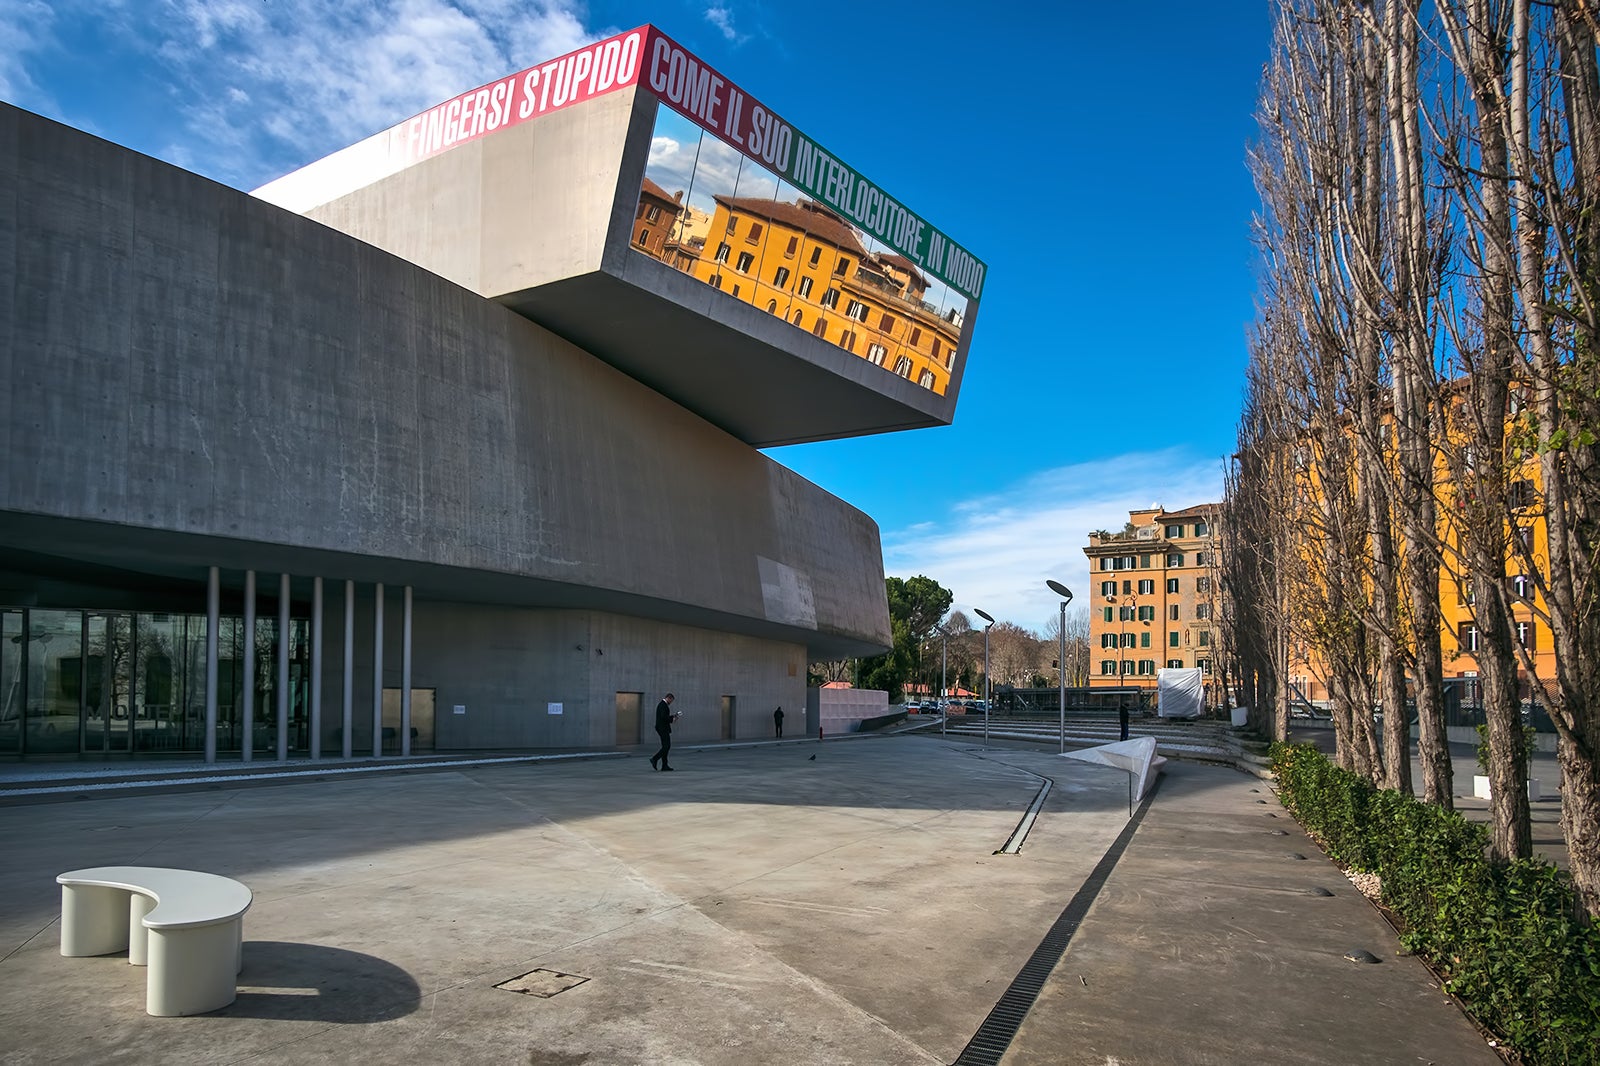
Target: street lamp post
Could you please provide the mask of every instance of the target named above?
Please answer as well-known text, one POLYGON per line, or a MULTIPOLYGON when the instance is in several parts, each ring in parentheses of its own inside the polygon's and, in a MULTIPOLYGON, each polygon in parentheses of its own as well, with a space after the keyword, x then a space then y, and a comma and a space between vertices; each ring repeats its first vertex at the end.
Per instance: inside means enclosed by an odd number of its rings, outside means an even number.
POLYGON ((941 728, 941 736, 946 735, 946 724, 948 715, 947 656, 948 629, 945 624, 940 624, 939 630, 941 637, 941 691, 940 700, 941 728))
POLYGON ((988 742, 989 722, 992 688, 990 680, 989 659, 989 630, 996 621, 993 617, 980 609, 974 609, 975 613, 987 623, 984 629, 984 675, 985 679, 984 700, 984 735, 985 747, 988 742))
POLYGON ((1058 671, 1060 730, 1059 752, 1065 753, 1065 669, 1066 665, 1065 648, 1065 612, 1073 597, 1072 592, 1066 586, 1048 578, 1047 585, 1050 590, 1062 598, 1059 608, 1060 612, 1058 628, 1059 646, 1058 671))

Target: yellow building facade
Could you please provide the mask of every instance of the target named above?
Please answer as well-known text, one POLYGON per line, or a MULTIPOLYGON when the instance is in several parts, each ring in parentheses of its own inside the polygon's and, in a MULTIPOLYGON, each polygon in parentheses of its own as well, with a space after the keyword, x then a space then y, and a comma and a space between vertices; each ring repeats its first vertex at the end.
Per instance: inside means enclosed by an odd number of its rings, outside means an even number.
POLYGON ((1174 511, 1156 507, 1131 511, 1122 532, 1094 531, 1085 550, 1090 566, 1090 688, 1137 687, 1154 691, 1159 668, 1200 668, 1205 673, 1208 699, 1214 699, 1215 656, 1217 652, 1219 588, 1216 553, 1218 504, 1206 504, 1174 511))
MULTIPOLYGON (((1526 573, 1514 537, 1534 558, 1547 558, 1547 528, 1542 512, 1537 463, 1529 460, 1515 473, 1508 487, 1508 578, 1514 639, 1531 661, 1534 674, 1519 660, 1518 674, 1522 700, 1534 699, 1537 686, 1553 687, 1556 666, 1554 649, 1537 581, 1526 573)), ((1439 531, 1442 558, 1439 595, 1443 673, 1451 703, 1477 704, 1476 686, 1478 637, 1471 569, 1462 550, 1462 533, 1458 516, 1466 504, 1455 486, 1446 456, 1440 454, 1435 472, 1439 506, 1439 531)), ((1291 697, 1324 707, 1331 698, 1327 672, 1315 651, 1303 642, 1295 640, 1288 651, 1291 697)))

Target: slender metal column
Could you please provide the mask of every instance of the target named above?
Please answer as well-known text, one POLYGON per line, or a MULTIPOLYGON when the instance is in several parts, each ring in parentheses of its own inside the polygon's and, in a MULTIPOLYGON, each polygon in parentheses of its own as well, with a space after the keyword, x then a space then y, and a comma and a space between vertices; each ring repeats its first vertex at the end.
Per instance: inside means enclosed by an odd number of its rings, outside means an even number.
POLYGON ((353 580, 346 579, 344 593, 344 639, 343 656, 341 753, 343 758, 349 759, 353 753, 353 659, 355 604, 355 584, 353 580))
MULTIPOLYGON (((18 635, 20 651, 19 661, 20 701, 16 704, 19 714, 18 749, 20 756, 29 754, 27 721, 30 694, 31 658, 29 651, 32 643, 31 610, 25 607, 21 612, 22 628, 18 635)), ((106 658, 110 660, 110 631, 108 622, 107 651, 106 658)), ((114 707, 114 694, 107 688, 108 697, 114 707)))
POLYGON ((288 725, 290 701, 289 682, 289 663, 291 651, 290 630, 290 575, 281 573, 279 584, 276 715, 276 757, 278 761, 286 761, 288 752, 288 725))
MULTIPOLYGON (((89 620, 89 612, 79 612, 80 644, 78 688, 79 696, 78 718, 80 732, 79 751, 87 751, 89 747, 88 724, 86 709, 89 690, 87 683, 88 676, 89 620)), ((110 715, 102 715, 101 742, 101 749, 104 753, 109 748, 109 729, 110 715)))
POLYGON ((323 625, 324 593, 322 576, 313 578, 313 594, 309 688, 309 756, 313 759, 321 758, 321 714, 323 625))
POLYGON ((940 696, 941 736, 946 735, 946 722, 949 714, 948 679, 948 660, 947 656, 948 638, 948 631, 941 626, 940 630, 942 647, 941 652, 941 691, 940 696))
POLYGON ((205 703, 205 727, 204 755, 206 763, 215 763, 217 754, 218 702, 218 675, 220 612, 220 574, 218 566, 211 566, 208 571, 205 703))
POLYGON ((375 588, 372 722, 373 729, 372 744, 372 753, 374 757, 382 757, 382 708, 383 674, 384 589, 383 583, 376 583, 375 588))
POLYGON ((1065 613, 1067 601, 1063 600, 1060 605, 1058 628, 1059 645, 1058 672, 1058 688, 1060 731, 1058 753, 1065 753, 1065 671, 1066 667, 1065 652, 1065 613))
POLYGON ((256 618, 256 573, 252 570, 247 570, 246 575, 243 632, 244 657, 242 683, 241 720, 241 761, 250 762, 253 758, 255 670, 256 664, 255 626, 256 618))
POLYGON ((401 754, 408 757, 411 753, 411 689, 413 614, 413 589, 408 585, 404 589, 401 701, 401 754))
POLYGON ((989 654, 989 630, 995 623, 994 617, 981 609, 974 608, 974 613, 985 621, 984 638, 984 698, 983 702, 984 720, 984 742, 987 747, 989 736, 989 721, 992 705, 992 687, 990 681, 989 654))

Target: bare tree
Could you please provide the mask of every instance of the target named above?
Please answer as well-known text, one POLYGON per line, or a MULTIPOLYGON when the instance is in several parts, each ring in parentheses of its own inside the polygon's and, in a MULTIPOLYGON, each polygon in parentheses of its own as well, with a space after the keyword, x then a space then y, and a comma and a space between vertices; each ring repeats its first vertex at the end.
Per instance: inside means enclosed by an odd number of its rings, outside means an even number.
POLYGON ((994 683, 1027 687, 1046 661, 1043 641, 1032 633, 1013 622, 999 621, 990 630, 990 668, 994 683))
POLYGON ((1462 107, 1440 117, 1450 136, 1443 146, 1457 204, 1473 237, 1465 245, 1469 268, 1450 323, 1454 352, 1463 372, 1457 396, 1447 409, 1454 434, 1468 446, 1451 454, 1461 568, 1470 584, 1474 609, 1475 659, 1479 668, 1490 755, 1492 854, 1505 860, 1532 855, 1531 825, 1525 783, 1527 765, 1516 678, 1517 659, 1508 594, 1508 489, 1513 462, 1505 443, 1517 349, 1517 210, 1512 148, 1529 103, 1524 68, 1527 44, 1527 0, 1439 0, 1441 21, 1464 97, 1462 107))
POLYGON ((1385 328, 1391 339, 1391 405, 1397 452, 1394 489, 1407 597, 1405 607, 1417 707, 1424 799, 1442 806, 1453 806, 1453 772, 1446 731, 1439 594, 1441 565, 1436 502, 1439 434, 1438 303, 1450 234, 1446 214, 1430 191, 1437 183, 1424 150, 1420 5, 1417 0, 1399 0, 1384 5, 1382 32, 1385 53, 1384 88, 1391 160, 1389 209, 1391 220, 1384 246, 1368 255, 1368 262, 1389 262, 1389 271, 1373 270, 1372 277, 1384 287, 1390 314, 1385 328))
POLYGON ((822 661, 811 663, 808 668, 808 673, 821 684, 853 681, 855 660, 850 658, 822 661))
MULTIPOLYGON (((1530 679, 1529 693, 1549 705, 1563 772, 1562 820, 1573 878, 1588 913, 1600 916, 1600 686, 1595 669, 1600 643, 1595 563, 1600 549, 1600 458, 1595 450, 1600 421, 1600 143, 1600 79, 1595 62, 1600 33, 1594 4, 1581 0, 1534 5, 1529 0, 1440 2, 1451 50, 1472 107, 1456 133, 1456 187, 1473 234, 1481 277, 1476 335, 1482 344, 1465 352, 1495 389, 1505 380, 1505 395, 1472 390, 1462 412, 1484 424, 1500 405, 1508 425, 1497 438, 1483 431, 1475 467, 1499 463, 1500 494, 1489 484, 1471 513, 1505 541, 1517 580, 1507 580, 1507 571, 1471 575, 1480 645, 1490 636, 1489 659, 1497 673, 1520 666, 1530 679), (1533 647, 1509 631, 1517 605, 1546 622, 1552 633, 1556 678, 1540 678, 1533 647), (1546 535, 1541 545, 1535 536, 1542 518, 1546 535)), ((1496 853, 1504 857, 1525 854, 1524 750, 1517 692, 1501 677, 1493 700, 1486 688, 1496 853)))
MULTIPOLYGON (((1546 300, 1548 337, 1532 350, 1533 411, 1547 527, 1548 561, 1541 582, 1555 653, 1557 698, 1551 707, 1564 783, 1561 817, 1573 878, 1589 915, 1600 917, 1600 671, 1600 437, 1600 65, 1600 24, 1593 2, 1567 0, 1554 6, 1547 29, 1556 62, 1546 81, 1550 106, 1539 109, 1544 121, 1537 156, 1527 167, 1545 180, 1553 265, 1546 300)), ((1522 553, 1524 573, 1542 576, 1537 561, 1522 553)), ((1536 275, 1523 271, 1529 288, 1536 275)))
POLYGON ((1327 676, 1342 763, 1390 787, 1408 789, 1407 674, 1416 696, 1425 799, 1449 805, 1453 788, 1445 737, 1443 666, 1446 654, 1470 654, 1477 667, 1490 749, 1492 855, 1509 860, 1531 852, 1520 685, 1550 706, 1565 783, 1562 812, 1574 879, 1588 911, 1600 914, 1600 438, 1600 23, 1592 0, 1276 0, 1272 59, 1265 71, 1252 168, 1261 196, 1262 293, 1224 527, 1228 665, 1257 709, 1279 704, 1291 646, 1303 645, 1327 676), (1472 626, 1444 640, 1439 587, 1454 584, 1472 611, 1472 626), (1551 630, 1555 677, 1541 677, 1529 616, 1551 630), (1385 708, 1382 744, 1372 728, 1372 706, 1385 708))
MULTIPOLYGON (((1057 669, 1064 672, 1064 683, 1069 687, 1087 687, 1090 667, 1090 616, 1088 607, 1068 608, 1066 615, 1066 661, 1058 664, 1057 669)), ((1052 662, 1060 658, 1061 636, 1060 612, 1048 618, 1041 630, 1041 640, 1045 646, 1043 650, 1052 662)))
MULTIPOLYGON (((1379 781, 1385 762, 1370 716, 1381 673, 1383 689, 1403 706, 1403 681, 1395 645, 1397 602, 1388 506, 1374 471, 1386 461, 1385 433, 1377 399, 1383 354, 1376 309, 1350 270, 1350 235, 1370 237, 1379 227, 1383 148, 1376 140, 1380 58, 1349 5, 1280 0, 1276 8, 1273 62, 1268 66, 1258 116, 1263 140, 1250 161, 1264 205, 1257 236, 1266 256, 1262 319, 1271 327, 1259 333, 1256 355, 1270 383, 1258 393, 1258 407, 1275 426, 1269 438, 1294 453, 1294 495, 1310 503, 1291 530, 1280 565, 1291 555, 1306 563, 1312 582, 1280 590, 1286 614, 1327 667, 1341 763, 1379 781)), ((1288 664, 1280 651, 1279 675, 1288 664)))

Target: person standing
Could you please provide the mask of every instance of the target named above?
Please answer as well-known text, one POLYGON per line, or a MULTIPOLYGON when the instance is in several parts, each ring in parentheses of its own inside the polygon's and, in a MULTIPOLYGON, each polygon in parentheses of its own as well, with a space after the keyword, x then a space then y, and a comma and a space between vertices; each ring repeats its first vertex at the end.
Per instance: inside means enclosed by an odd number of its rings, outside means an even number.
POLYGON ((668 771, 674 770, 667 761, 671 745, 671 725, 679 715, 670 709, 675 697, 672 693, 667 693, 656 708, 655 730, 662 740, 660 750, 649 759, 653 769, 668 771))
POLYGON ((780 704, 775 710, 773 716, 775 724, 775 729, 776 737, 781 739, 783 736, 783 725, 784 713, 780 704))

